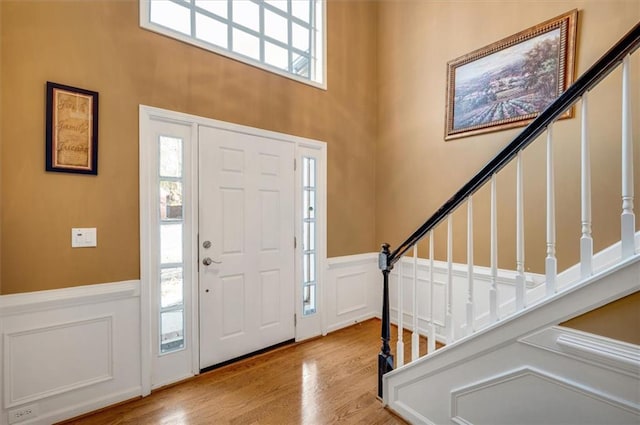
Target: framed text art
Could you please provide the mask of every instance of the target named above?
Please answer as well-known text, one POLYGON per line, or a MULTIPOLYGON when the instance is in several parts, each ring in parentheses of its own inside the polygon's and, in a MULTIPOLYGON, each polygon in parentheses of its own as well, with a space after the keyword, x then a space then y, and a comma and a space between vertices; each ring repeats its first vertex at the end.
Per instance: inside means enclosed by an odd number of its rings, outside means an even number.
MULTIPOLYGON (((573 81, 578 10, 574 10, 448 62, 447 67, 447 83, 445 140, 463 137, 526 125, 568 88, 573 81)), ((572 117, 572 108, 560 118, 572 117)))
POLYGON ((46 170, 49 171, 88 174, 97 175, 98 167, 98 92, 47 82, 46 109, 46 170))

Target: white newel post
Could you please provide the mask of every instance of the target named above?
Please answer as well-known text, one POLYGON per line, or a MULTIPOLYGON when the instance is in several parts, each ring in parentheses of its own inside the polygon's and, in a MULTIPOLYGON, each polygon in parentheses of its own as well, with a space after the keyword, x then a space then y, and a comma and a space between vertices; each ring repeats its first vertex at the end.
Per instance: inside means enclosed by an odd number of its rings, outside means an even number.
POLYGON ((429 326, 429 330, 427 352, 428 354, 435 351, 436 343, 436 329, 434 321, 434 308, 435 304, 434 297, 434 274, 433 270, 434 266, 434 234, 432 229, 429 233, 429 277, 430 291, 429 326))
POLYGON ((546 176, 546 248, 545 272, 546 278, 546 296, 550 296, 556 293, 557 260, 556 257, 556 234, 555 211, 555 184, 554 169, 552 123, 547 128, 546 176))
POLYGON ((467 261, 468 285, 466 311, 466 325, 465 332, 467 336, 474 332, 474 307, 473 300, 474 272, 473 261, 474 263, 473 236, 473 200, 472 196, 469 196, 467 206, 467 261))
POLYGON ((411 339, 412 347, 411 345, 412 352, 411 361, 417 360, 419 356, 419 342, 418 319, 418 281, 417 277, 418 261, 418 248, 416 243, 413 248, 413 324, 412 341, 411 339))
POLYGON ((582 97, 581 112, 581 236, 580 243, 581 277, 586 278, 592 274, 593 242, 591 231, 591 182, 590 153, 587 121, 588 105, 588 92, 585 92, 582 97))
POLYGON ((516 310, 519 311, 525 307, 525 285, 524 262, 524 205, 523 182, 523 170, 522 151, 519 151, 516 158, 516 268, 517 272, 516 283, 516 310))
POLYGON ((628 55, 623 59, 622 76, 622 199, 621 232, 622 258, 628 258, 634 254, 635 250, 634 236, 635 232, 635 217, 633 209, 634 193, 633 150, 631 110, 630 89, 630 56, 628 55))
POLYGON ((490 243, 491 279, 491 286, 489 294, 490 308, 490 322, 492 323, 498 321, 497 280, 497 264, 498 260, 497 241, 497 199, 496 174, 493 174, 491 178, 491 197, 490 228, 491 235, 490 238, 490 243))

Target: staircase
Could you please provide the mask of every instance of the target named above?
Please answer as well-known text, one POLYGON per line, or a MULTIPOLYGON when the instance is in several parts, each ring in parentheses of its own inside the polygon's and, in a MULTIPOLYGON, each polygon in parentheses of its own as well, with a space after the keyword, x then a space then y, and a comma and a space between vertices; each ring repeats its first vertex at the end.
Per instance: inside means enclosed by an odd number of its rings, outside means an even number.
POLYGON ((640 290, 640 232, 636 232, 633 183, 634 179, 632 124, 631 95, 631 75, 630 57, 640 45, 640 27, 639 23, 606 53, 419 228, 394 250, 384 243, 378 261, 383 275, 382 346, 378 359, 379 379, 378 393, 388 407, 412 423, 439 424, 611 424, 640 424, 640 346, 558 326, 563 322, 640 290), (622 67, 621 117, 610 117, 621 122, 621 202, 620 241, 594 255, 591 208, 591 169, 587 104, 590 91, 608 77, 617 67, 622 67), (556 224, 553 127, 560 116, 574 106, 581 108, 581 168, 579 241, 580 262, 558 274, 556 251, 556 224), (526 272, 524 260, 524 222, 522 150, 541 139, 546 141, 546 169, 539 174, 546 177, 546 253, 544 274, 526 272), (499 271, 497 261, 496 174, 514 160, 516 169, 516 269, 499 271), (491 267, 479 267, 473 263, 473 194, 489 184, 491 267), (454 264, 452 258, 452 213, 463 206, 467 207, 467 265, 454 264), (395 360, 391 353, 390 328, 392 320, 399 328, 412 330, 410 362, 404 364, 403 332, 398 332, 395 360), (436 261, 433 254, 434 229, 447 225, 447 261, 436 261), (427 259, 418 257, 418 242, 428 238, 429 254, 427 259), (420 356, 420 335, 428 336, 426 355, 420 356), (446 343, 446 347, 435 350, 436 338, 446 343), (435 302, 439 290, 443 295, 443 304, 435 302), (398 291, 394 299, 389 292, 392 286, 398 291), (409 297, 402 291, 409 286, 409 297), (422 318, 419 311, 429 312, 422 318))

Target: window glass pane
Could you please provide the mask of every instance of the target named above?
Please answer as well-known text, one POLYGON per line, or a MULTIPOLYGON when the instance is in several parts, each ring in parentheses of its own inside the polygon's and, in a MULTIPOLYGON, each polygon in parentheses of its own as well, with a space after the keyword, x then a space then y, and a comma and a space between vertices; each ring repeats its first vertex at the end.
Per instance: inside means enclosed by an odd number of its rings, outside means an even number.
POLYGON ((291 11, 292 15, 308 23, 309 23, 310 19, 310 14, 311 2, 307 1, 295 0, 291 2, 292 9, 291 11))
POLYGON ((309 182, 309 186, 311 187, 315 187, 316 185, 316 175, 315 177, 316 171, 316 160, 313 158, 309 158, 309 177, 310 175, 309 182))
POLYGON ((182 141, 181 139, 164 136, 160 136, 160 154, 159 175, 165 177, 181 177, 182 173, 182 141))
POLYGON ((160 182, 160 216, 161 220, 180 220, 183 218, 182 183, 174 181, 163 181, 160 182))
POLYGON ((277 14, 265 9, 264 14, 265 35, 266 35, 284 43, 288 43, 288 26, 287 19, 277 14))
POLYGON ((260 52, 259 41, 258 37, 256 37, 243 31, 233 28, 233 51, 255 59, 259 60, 260 56, 260 52))
POLYGON ((162 312, 161 315, 161 354, 183 348, 184 346, 184 333, 183 310, 175 310, 177 311, 162 312))
POLYGON ((176 268, 170 268, 162 269, 160 273, 161 287, 161 308, 179 305, 183 303, 183 275, 181 266, 176 268))
POLYGON ((265 62, 278 68, 286 70, 288 69, 288 51, 285 49, 265 41, 265 62))
POLYGON ((286 12, 288 11, 287 0, 265 0, 265 4, 266 3, 286 12))
POLYGON ((311 190, 305 190, 303 193, 303 219, 315 219, 315 191, 311 190))
POLYGON ((227 25, 216 20, 200 14, 196 14, 196 38, 224 48, 228 48, 228 38, 227 25))
POLYGON ((303 225, 303 251, 310 251, 315 250, 315 222, 311 221, 312 222, 305 222, 303 225))
POLYGON ((297 75, 302 76, 309 79, 310 74, 309 59, 307 56, 294 54, 292 62, 292 72, 297 75))
POLYGON ((303 51, 308 52, 309 50, 309 29, 299 25, 293 22, 292 27, 292 43, 294 47, 303 51))
POLYGON ((309 259, 309 254, 304 254, 303 257, 303 281, 304 283, 309 282, 309 272, 310 266, 309 262, 310 258, 309 259))
POLYGON ((222 17, 227 18, 228 12, 228 2, 225 0, 196 0, 195 2, 196 6, 222 17))
POLYGON ((161 224, 160 229, 160 260, 161 264, 182 263, 182 223, 176 224, 161 224))
POLYGON ((316 309, 316 285, 304 285, 303 313, 305 315, 315 313, 316 309))
POLYGON ((245 0, 232 0, 232 21, 256 31, 260 31, 259 20, 259 6, 251 1, 245 0))
POLYGON ((303 179, 303 186, 309 186, 309 162, 310 158, 304 156, 303 161, 303 167, 302 171, 303 179))
POLYGON ((150 21, 182 33, 187 35, 191 34, 190 10, 186 7, 179 5, 168 0, 150 0, 150 21))
POLYGON ((309 274, 307 282, 312 282, 316 280, 316 275, 315 258, 315 254, 311 253, 313 254, 309 254, 309 274))

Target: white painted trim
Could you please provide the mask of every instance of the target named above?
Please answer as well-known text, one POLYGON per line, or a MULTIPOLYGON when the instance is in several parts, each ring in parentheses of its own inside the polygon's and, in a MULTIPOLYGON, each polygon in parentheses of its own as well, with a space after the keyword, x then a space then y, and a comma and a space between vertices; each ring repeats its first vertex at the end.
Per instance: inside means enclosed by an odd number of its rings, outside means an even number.
POLYGON ((105 302, 140 296, 140 280, 130 280, 118 282, 88 285, 58 289, 7 295, 0 296, 0 318, 12 315, 31 313, 48 310, 88 304, 105 302))
POLYGON ((561 326, 554 326, 527 336, 518 341, 559 355, 573 358, 587 363, 640 379, 640 346, 561 326))
POLYGON ((335 257, 332 257, 327 260, 327 267, 330 269, 334 269, 344 267, 349 267, 359 265, 369 265, 373 262, 377 268, 378 254, 376 253, 366 253, 362 254, 358 254, 335 257))
POLYGON ((21 424, 30 425, 48 425, 73 418, 86 413, 95 411, 99 409, 119 403, 126 400, 132 399, 141 395, 141 387, 137 386, 104 397, 96 398, 69 406, 64 406, 57 410, 48 413, 40 411, 39 416, 30 421, 21 422, 21 424))
POLYGON ((526 309, 481 330, 470 336, 461 339, 413 362, 406 367, 397 369, 386 374, 383 379, 385 402, 396 410, 396 400, 393 395, 399 387, 405 387, 426 378, 447 368, 453 368, 467 361, 470 356, 478 357, 495 351, 523 337, 528 332, 557 324, 637 291, 637 277, 640 272, 640 255, 636 255, 606 270, 593 275, 574 286, 560 291, 555 297, 540 300, 526 309))
POLYGON ((45 326, 27 328, 3 334, 3 355, 4 359, 3 363, 4 387, 5 391, 4 404, 4 408, 9 408, 61 394, 103 382, 113 379, 113 371, 114 367, 113 360, 113 326, 114 314, 103 316, 45 326), (13 341, 22 336, 37 334, 41 334, 61 329, 91 324, 102 322, 107 324, 107 373, 101 376, 97 376, 89 379, 58 387, 25 397, 15 398, 12 393, 14 378, 12 374, 12 365, 14 360, 12 354, 12 347, 13 341))
POLYGON ((469 422, 458 416, 458 399, 463 396, 477 392, 511 381, 528 376, 533 376, 587 397, 610 405, 619 409, 627 411, 634 414, 640 414, 640 408, 633 404, 617 398, 609 396, 593 388, 578 384, 562 377, 530 367, 522 367, 463 387, 455 389, 450 392, 451 398, 450 408, 452 421, 459 424, 469 424, 469 422))
POLYGON ((377 317, 376 313, 371 312, 367 312, 358 316, 343 321, 332 323, 327 327, 327 333, 330 333, 353 325, 357 323, 372 319, 377 317))
MULTIPOLYGON (((317 252, 318 258, 319 306, 321 317, 323 335, 327 329, 325 282, 326 282, 325 272, 327 268, 326 243, 327 216, 326 212, 327 198, 326 190, 327 144, 321 141, 242 125, 144 105, 139 105, 140 189, 140 246, 141 268, 141 361, 143 397, 151 393, 152 359, 153 348, 151 336, 153 319, 152 314, 153 309, 148 276, 152 275, 152 265, 149 260, 152 251, 149 218, 156 205, 150 205, 144 194, 151 190, 150 173, 150 163, 156 158, 149 158, 149 149, 142 141, 146 140, 151 132, 151 121, 158 121, 192 126, 194 133, 199 125, 293 144, 298 147, 318 150, 321 165, 318 169, 319 196, 324 209, 317 222, 318 229, 317 242, 319 248, 317 252)), ((197 353, 192 353, 192 371, 194 375, 199 373, 199 346, 198 335, 199 319, 197 310, 198 300, 197 264, 193 263, 194 271, 192 282, 192 296, 191 300, 192 318, 190 330, 192 347, 197 353)), ((197 256, 197 221, 198 201, 197 196, 192 196, 193 231, 192 238, 195 248, 193 255, 197 256)), ((197 161, 194 161, 191 172, 192 184, 191 193, 197 194, 197 161)), ((191 148, 192 159, 197 157, 197 145, 191 148)), ((296 222, 296 228, 300 227, 296 222)))

